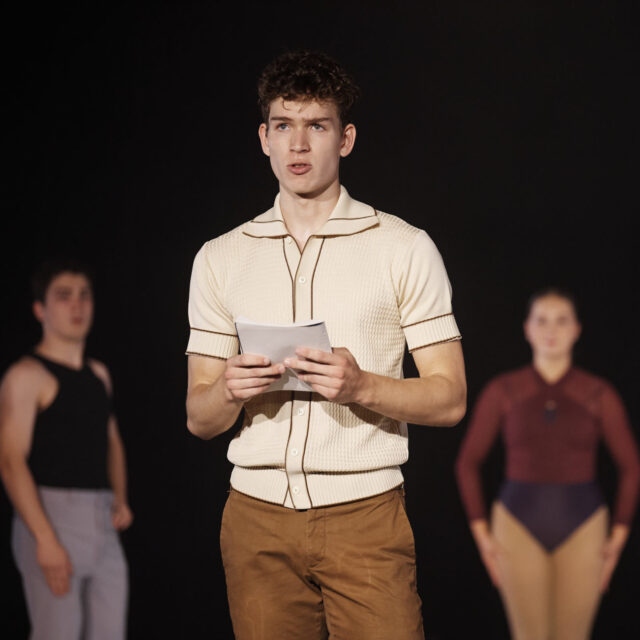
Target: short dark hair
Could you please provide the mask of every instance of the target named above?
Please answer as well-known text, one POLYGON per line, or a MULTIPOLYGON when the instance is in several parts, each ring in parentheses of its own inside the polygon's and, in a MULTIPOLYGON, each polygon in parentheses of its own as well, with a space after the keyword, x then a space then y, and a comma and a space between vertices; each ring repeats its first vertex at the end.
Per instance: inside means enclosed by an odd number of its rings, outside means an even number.
POLYGON ((536 291, 529 297, 526 308, 526 318, 528 318, 534 305, 539 299, 550 296, 558 297, 566 300, 572 305, 575 316, 579 321, 580 318, 576 298, 573 293, 563 288, 555 286, 549 286, 536 291))
POLYGON ((44 261, 37 267, 32 276, 31 281, 32 296, 34 301, 44 302, 47 290, 54 279, 59 275, 63 273, 83 274, 88 280, 92 288, 94 280, 93 274, 90 268, 85 264, 80 261, 73 258, 55 258, 44 261))
POLYGON ((336 104, 342 127, 350 121, 352 109, 360 94, 360 90, 351 77, 339 63, 324 53, 306 50, 282 53, 267 65, 259 78, 258 87, 259 104, 263 122, 268 123, 270 105, 274 99, 332 101, 336 104))

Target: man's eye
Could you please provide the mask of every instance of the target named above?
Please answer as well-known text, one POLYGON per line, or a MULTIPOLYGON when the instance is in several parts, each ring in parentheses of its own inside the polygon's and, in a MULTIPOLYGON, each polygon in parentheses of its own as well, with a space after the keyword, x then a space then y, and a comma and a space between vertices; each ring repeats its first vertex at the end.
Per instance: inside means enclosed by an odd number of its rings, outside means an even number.
POLYGON ((281 123, 275 127, 279 130, 285 130, 285 129, 288 125, 285 123, 281 123))
POLYGON ((316 131, 324 130, 324 128, 321 124, 315 123, 311 125, 312 129, 316 131))

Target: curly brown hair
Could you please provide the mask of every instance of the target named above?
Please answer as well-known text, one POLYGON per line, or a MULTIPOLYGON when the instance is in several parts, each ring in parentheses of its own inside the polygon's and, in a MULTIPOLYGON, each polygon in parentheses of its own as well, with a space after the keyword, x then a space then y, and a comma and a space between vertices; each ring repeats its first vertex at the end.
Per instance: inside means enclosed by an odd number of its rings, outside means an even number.
POLYGON ((339 63, 324 53, 306 50, 282 53, 266 66, 259 79, 258 84, 259 105, 264 123, 268 123, 270 105, 274 99, 332 101, 336 104, 342 127, 350 121, 351 111, 360 94, 360 90, 351 77, 339 63))

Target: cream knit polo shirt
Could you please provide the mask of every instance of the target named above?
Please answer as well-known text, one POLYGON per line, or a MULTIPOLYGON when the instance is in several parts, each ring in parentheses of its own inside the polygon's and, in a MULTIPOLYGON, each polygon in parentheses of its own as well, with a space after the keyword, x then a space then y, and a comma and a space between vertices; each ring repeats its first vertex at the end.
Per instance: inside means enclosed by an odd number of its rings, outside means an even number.
MULTIPOLYGON (((332 347, 347 347, 363 370, 400 379, 406 339, 410 351, 461 338, 451 308, 451 288, 440 254, 427 234, 398 218, 352 199, 343 186, 336 207, 323 227, 309 239, 302 253, 287 231, 279 205, 279 195, 270 211, 206 243, 196 256, 191 279, 189 303, 190 336, 186 354, 228 359, 240 350, 233 320, 241 315, 255 322, 283 324, 314 319, 325 321, 332 347)), ((245 404, 243 427, 229 445, 228 458, 235 465, 231 477, 232 488, 248 495, 290 508, 304 509, 350 501, 378 494, 401 484, 403 479, 399 466, 408 459, 408 426, 355 404, 343 405, 331 402, 316 393, 281 391, 258 395, 245 404)))

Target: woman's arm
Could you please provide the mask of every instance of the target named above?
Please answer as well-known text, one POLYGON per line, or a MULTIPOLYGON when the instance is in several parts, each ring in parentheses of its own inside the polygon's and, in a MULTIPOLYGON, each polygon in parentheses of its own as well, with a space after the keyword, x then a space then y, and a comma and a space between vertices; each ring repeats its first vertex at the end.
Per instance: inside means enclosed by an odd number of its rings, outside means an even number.
POLYGON ((629 534, 630 526, 637 504, 640 487, 640 460, 637 447, 623 402, 613 387, 607 386, 601 396, 601 422, 603 438, 618 470, 618 486, 613 515, 613 523, 611 531, 604 548, 604 565, 602 581, 602 590, 607 589, 629 534))
POLYGON ((470 528, 482 560, 493 583, 499 586, 499 577, 496 556, 496 545, 490 530, 482 487, 481 474, 481 467, 499 433, 504 409, 504 394, 502 386, 497 379, 487 385, 479 397, 474 408, 470 425, 462 444, 455 466, 455 470, 462 501, 470 523, 470 528))

